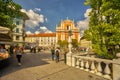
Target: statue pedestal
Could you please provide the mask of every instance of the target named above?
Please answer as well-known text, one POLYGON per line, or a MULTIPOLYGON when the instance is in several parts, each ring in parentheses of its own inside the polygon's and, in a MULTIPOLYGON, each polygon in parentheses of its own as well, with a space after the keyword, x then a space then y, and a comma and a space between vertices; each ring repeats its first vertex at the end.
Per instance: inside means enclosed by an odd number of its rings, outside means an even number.
POLYGON ((117 59, 112 60, 117 64, 113 64, 113 80, 120 80, 120 53, 116 53, 118 54, 116 56, 119 58, 117 59))
POLYGON ((72 54, 71 53, 67 53, 66 58, 66 64, 70 66, 72 66, 72 54))

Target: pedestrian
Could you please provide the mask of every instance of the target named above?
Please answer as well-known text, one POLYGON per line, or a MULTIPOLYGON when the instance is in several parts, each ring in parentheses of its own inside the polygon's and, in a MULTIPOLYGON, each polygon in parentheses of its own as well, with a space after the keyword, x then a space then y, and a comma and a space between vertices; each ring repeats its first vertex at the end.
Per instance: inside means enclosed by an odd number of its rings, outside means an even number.
POLYGON ((0 44, 0 52, 2 53, 6 53, 6 49, 2 46, 0 44))
POLYGON ((16 56, 18 63, 19 67, 21 64, 22 52, 21 48, 18 46, 17 46, 14 51, 15 51, 16 56))
POLYGON ((38 45, 38 53, 40 53, 41 49, 40 45, 39 47, 38 45))
POLYGON ((33 46, 31 45, 30 50, 31 54, 33 51, 33 46))
POLYGON ((13 46, 11 45, 9 50, 11 55, 12 53, 13 55, 13 46))
POLYGON ((59 62, 59 55, 60 51, 58 47, 55 51, 56 61, 56 63, 59 62))
POLYGON ((52 59, 54 62, 54 58, 55 52, 54 47, 51 49, 52 59))
POLYGON ((24 47, 22 45, 20 48, 22 54, 24 54, 24 47))
POLYGON ((34 46, 33 51, 34 49, 34 53, 36 53, 36 46, 34 46))

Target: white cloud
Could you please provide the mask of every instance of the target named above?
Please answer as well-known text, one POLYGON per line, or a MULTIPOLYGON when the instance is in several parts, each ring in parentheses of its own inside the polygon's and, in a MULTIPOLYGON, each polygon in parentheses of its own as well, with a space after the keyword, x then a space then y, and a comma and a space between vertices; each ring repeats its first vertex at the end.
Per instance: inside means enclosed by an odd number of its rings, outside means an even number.
POLYGON ((88 18, 89 17, 89 13, 90 13, 92 9, 87 9, 85 15, 84 13, 84 17, 88 18))
POLYGON ((81 37, 83 35, 84 31, 84 30, 89 28, 89 22, 90 18, 89 13, 91 10, 92 9, 87 9, 85 14, 84 12, 84 15, 85 19, 77 22, 77 26, 80 28, 81 37))
POLYGON ((26 34, 33 34, 29 31, 27 31, 26 34))
MULTIPOLYGON (((23 9, 21 11, 26 13, 29 18, 30 19, 26 21, 26 26, 33 28, 37 26, 39 26, 39 24, 44 22, 44 16, 41 14, 39 14, 35 12, 31 9, 26 11, 27 10, 23 9)), ((40 10, 37 8, 36 8, 36 9, 40 10)))
POLYGON ((44 33, 52 33, 52 31, 47 28, 48 27, 43 26, 41 28, 40 26, 39 32, 44 33))
POLYGON ((53 32, 49 30, 49 31, 44 32, 46 33, 53 33, 53 32))
POLYGON ((34 11, 41 11, 41 9, 39 8, 35 8, 34 11))
POLYGON ((77 22, 78 27, 83 30, 88 28, 89 26, 89 18, 85 18, 87 19, 77 22))
POLYGON ((40 32, 39 31, 35 31, 35 34, 39 34, 40 32))
POLYGON ((39 28, 41 29, 48 29, 44 26, 42 27, 39 28))

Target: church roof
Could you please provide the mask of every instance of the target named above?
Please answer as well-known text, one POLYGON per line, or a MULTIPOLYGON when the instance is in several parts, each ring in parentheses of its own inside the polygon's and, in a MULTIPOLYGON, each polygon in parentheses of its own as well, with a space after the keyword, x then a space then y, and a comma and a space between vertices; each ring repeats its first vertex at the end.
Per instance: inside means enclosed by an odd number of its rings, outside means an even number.
POLYGON ((62 21, 58 23, 57 27, 60 27, 62 25, 60 24, 66 23, 70 23, 74 24, 74 21, 67 18, 66 20, 60 20, 62 21))

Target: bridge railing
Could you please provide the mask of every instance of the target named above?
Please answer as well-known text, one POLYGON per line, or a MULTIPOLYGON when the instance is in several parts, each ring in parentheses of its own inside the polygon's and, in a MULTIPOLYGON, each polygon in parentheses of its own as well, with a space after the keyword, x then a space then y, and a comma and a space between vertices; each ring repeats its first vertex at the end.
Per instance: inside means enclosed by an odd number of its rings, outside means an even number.
POLYGON ((120 75, 119 77, 120 73, 120 59, 110 60, 103 59, 92 57, 83 56, 77 55, 72 55, 71 58, 71 66, 75 67, 88 72, 92 73, 105 78, 111 80, 120 80, 120 75))

